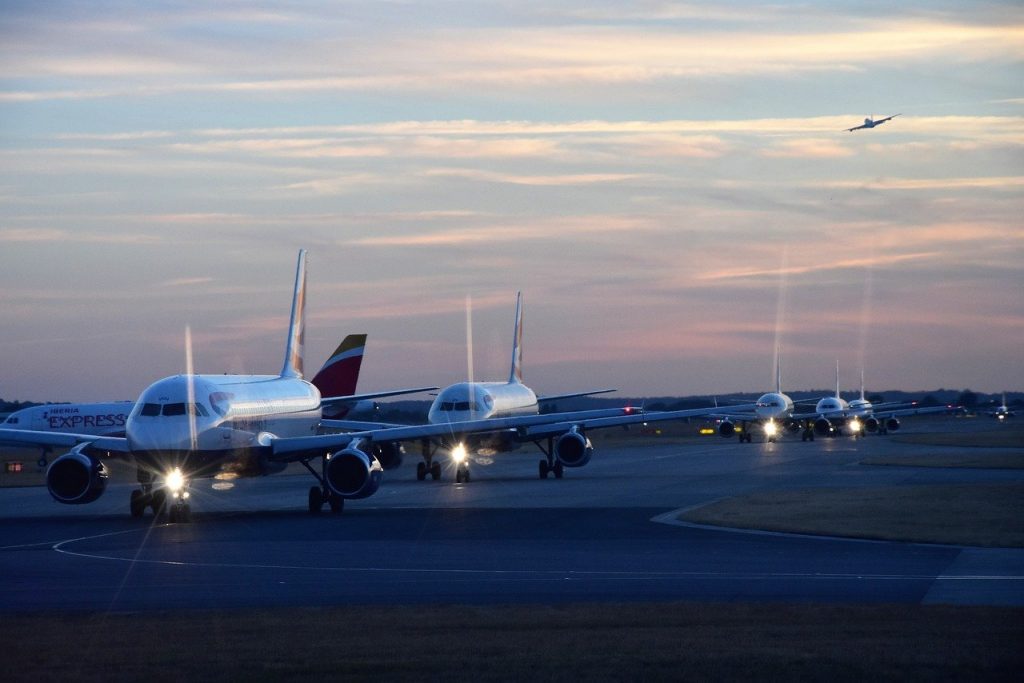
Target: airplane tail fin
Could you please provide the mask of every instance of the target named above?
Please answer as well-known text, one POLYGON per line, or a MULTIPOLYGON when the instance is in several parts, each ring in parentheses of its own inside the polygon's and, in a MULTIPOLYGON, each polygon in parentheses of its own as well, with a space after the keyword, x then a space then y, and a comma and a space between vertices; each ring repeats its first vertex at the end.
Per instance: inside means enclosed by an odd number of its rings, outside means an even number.
POLYGON ((864 370, 862 367, 861 372, 860 397, 861 401, 865 401, 865 393, 864 374, 864 370))
POLYGON ((351 334, 346 336, 311 381, 324 397, 347 396, 355 394, 367 336, 366 334, 351 334))
POLYGON ((290 322, 284 362, 281 372, 281 377, 292 377, 301 378, 303 374, 304 334, 304 320, 306 281, 306 249, 300 249, 298 259, 290 322))
POLYGON ((516 316, 515 321, 511 368, 509 380, 509 384, 516 383, 521 384, 523 381, 522 358, 522 322, 523 314, 522 309, 521 292, 517 292, 516 316))

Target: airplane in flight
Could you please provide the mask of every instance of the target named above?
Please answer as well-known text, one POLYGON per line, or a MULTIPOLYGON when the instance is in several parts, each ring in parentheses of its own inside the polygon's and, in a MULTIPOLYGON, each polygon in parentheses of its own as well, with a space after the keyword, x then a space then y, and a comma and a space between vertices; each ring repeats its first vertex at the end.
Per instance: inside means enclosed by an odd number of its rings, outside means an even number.
MULTIPOLYGON (((541 416, 541 407, 563 399, 609 393, 615 389, 601 389, 554 395, 539 395, 524 383, 522 357, 523 306, 521 292, 517 294, 511 365, 508 380, 504 382, 462 382, 450 385, 439 392, 428 411, 428 424, 436 426, 451 426, 450 431, 437 438, 421 439, 421 453, 423 461, 417 464, 417 480, 424 481, 428 475, 434 480, 441 479, 441 463, 434 459, 438 451, 447 451, 456 466, 455 478, 456 484, 470 481, 469 459, 472 454, 490 455, 517 449, 525 443, 534 443, 545 457, 538 462, 539 478, 544 479, 551 473, 556 478, 563 478, 565 468, 583 467, 591 460, 593 446, 582 430, 560 424, 523 430, 504 428, 467 434, 459 430, 458 424, 521 416, 541 416)), ((674 412, 679 418, 701 416, 718 411, 716 407, 674 412)), ((609 417, 639 413, 639 409, 625 407, 596 413, 607 413, 609 417)), ((358 422, 349 424, 350 428, 389 428, 397 425, 358 422)), ((660 412, 648 416, 662 416, 660 412)))
POLYGON ((1015 411, 1010 410, 1006 402, 1006 395, 1003 391, 1002 398, 1002 404, 991 411, 986 411, 986 415, 995 418, 1001 422, 1006 420, 1008 418, 1016 415, 1015 411))
POLYGON ((306 250, 299 252, 283 368, 277 375, 213 375, 186 373, 160 379, 143 390, 127 418, 124 437, 0 428, 0 442, 70 449, 51 463, 45 475, 50 496, 62 504, 86 504, 97 500, 106 490, 108 474, 104 461, 115 456, 135 463, 139 487, 131 492, 129 506, 132 517, 141 517, 149 507, 159 517, 166 511, 171 522, 188 521, 191 516, 189 483, 198 478, 230 479, 278 473, 291 463, 301 463, 318 482, 307 493, 310 513, 319 513, 326 503, 334 513, 342 512, 345 501, 372 496, 380 487, 384 471, 401 463, 401 442, 513 428, 527 438, 535 428, 544 434, 560 433, 567 436, 578 462, 590 458, 586 429, 687 417, 687 411, 641 414, 618 411, 588 411, 504 417, 337 433, 321 433, 334 422, 323 417, 324 408, 353 397, 323 397, 315 386, 303 378, 306 288, 306 250))
POLYGON ((870 129, 882 124, 902 114, 896 114, 885 118, 876 120, 870 117, 865 119, 863 124, 851 128, 845 129, 846 132, 850 132, 862 129, 870 129))

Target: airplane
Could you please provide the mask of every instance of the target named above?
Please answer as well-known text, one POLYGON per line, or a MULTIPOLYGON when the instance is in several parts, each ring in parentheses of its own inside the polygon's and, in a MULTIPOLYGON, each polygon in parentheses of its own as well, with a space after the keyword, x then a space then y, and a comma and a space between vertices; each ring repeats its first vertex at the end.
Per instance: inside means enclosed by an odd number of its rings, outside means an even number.
POLYGON ((874 120, 870 117, 865 119, 863 124, 851 128, 845 129, 846 132, 850 132, 861 129, 870 129, 882 124, 902 114, 897 114, 878 120, 874 120))
POLYGON ((993 417, 1001 422, 1010 417, 1015 416, 1016 412, 1009 409, 1006 403, 1006 395, 1003 391, 1002 398, 1002 404, 991 411, 986 411, 986 415, 993 417))
POLYGON ((160 379, 142 391, 126 421, 124 437, 0 428, 0 442, 70 449, 50 464, 45 475, 48 492, 59 504, 88 504, 98 499, 106 490, 108 474, 104 461, 117 456, 135 463, 139 487, 130 493, 129 513, 138 519, 150 508, 158 518, 166 513, 171 523, 191 520, 190 483, 199 478, 229 479, 278 473, 291 463, 301 463, 318 482, 308 492, 309 513, 320 513, 326 503, 335 514, 343 510, 345 501, 370 497, 380 488, 384 470, 401 464, 401 442, 513 428, 526 439, 534 429, 540 435, 558 434, 567 456, 580 463, 590 459, 591 448, 585 436, 586 429, 688 417, 689 410, 642 415, 625 411, 587 411, 506 417, 439 425, 419 425, 337 433, 320 433, 334 422, 323 418, 324 408, 353 397, 323 397, 314 385, 303 378, 306 287, 306 250, 299 251, 283 367, 277 375, 206 375, 189 372, 160 379))
MULTIPOLYGON (((800 423, 793 419, 794 401, 781 391, 781 352, 777 352, 776 369, 776 388, 774 392, 765 393, 757 399, 753 413, 739 412, 744 409, 741 405, 717 409, 715 417, 720 419, 718 430, 720 435, 727 438, 739 433, 740 442, 752 443, 752 434, 749 428, 750 424, 760 424, 768 443, 775 442, 782 428, 792 431, 800 429, 800 423), (740 422, 740 427, 736 428, 736 422, 740 422)), ((805 424, 804 434, 805 440, 809 429, 805 424)))
MULTIPOLYGON (((10 414, 0 425, 4 428, 111 436, 124 436, 127 419, 135 404, 132 400, 119 402, 49 404, 25 408, 10 414)), ((435 390, 439 387, 424 387, 354 394, 367 334, 353 334, 347 336, 311 381, 324 396, 334 396, 330 416, 339 416, 376 406, 373 399, 435 390)), ((40 467, 46 467, 46 448, 39 461, 40 467)))
MULTIPOLYGON (((450 385, 439 392, 428 411, 428 425, 451 426, 450 431, 439 438, 421 439, 421 453, 423 461, 417 464, 417 480, 424 481, 428 475, 434 480, 441 479, 441 464, 433 458, 439 450, 447 450, 456 466, 455 483, 470 482, 469 457, 472 453, 491 454, 513 450, 528 442, 534 443, 545 457, 538 462, 539 477, 545 480, 550 472, 556 478, 563 478, 565 468, 582 467, 588 463, 593 453, 592 444, 581 430, 560 426, 546 428, 536 427, 527 431, 504 428, 467 434, 456 426, 461 423, 521 416, 540 416, 540 406, 559 400, 608 393, 615 389, 602 389, 554 395, 539 395, 523 383, 522 348, 523 297, 520 291, 517 295, 510 374, 506 382, 462 382, 450 385)), ((716 407, 673 412, 679 417, 702 416, 717 411, 716 407)), ((355 422, 346 424, 351 428, 389 428, 397 425, 355 422)), ((638 409, 626 407, 609 411, 609 416, 639 413, 638 409)), ((661 419, 662 413, 648 413, 661 419)))

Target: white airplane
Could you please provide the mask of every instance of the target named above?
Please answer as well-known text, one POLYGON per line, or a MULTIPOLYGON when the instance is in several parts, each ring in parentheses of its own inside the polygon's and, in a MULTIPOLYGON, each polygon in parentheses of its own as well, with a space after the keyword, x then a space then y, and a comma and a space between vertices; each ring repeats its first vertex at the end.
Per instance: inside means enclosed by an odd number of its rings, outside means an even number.
POLYGON ((846 132, 850 132, 861 129, 870 129, 882 124, 902 114, 896 114, 879 120, 874 120, 870 117, 865 119, 863 124, 851 128, 845 129, 846 132))
POLYGON ((597 411, 475 420, 449 425, 424 425, 328 434, 317 433, 334 421, 322 419, 323 409, 339 399, 323 397, 314 385, 303 379, 303 350, 306 291, 306 251, 300 249, 284 361, 279 375, 178 375, 158 380, 142 392, 126 421, 124 437, 0 428, 0 442, 70 449, 49 465, 46 475, 47 489, 56 501, 66 504, 92 503, 105 492, 108 474, 103 460, 119 456, 135 462, 140 487, 130 493, 131 516, 140 518, 149 507, 159 516, 166 509, 172 522, 190 519, 189 481, 202 477, 232 478, 268 474, 283 470, 289 463, 300 462, 319 482, 308 491, 309 512, 319 513, 326 502, 334 512, 342 511, 345 499, 359 499, 375 494, 381 483, 385 467, 395 467, 401 458, 401 441, 437 438, 454 432, 468 434, 512 427, 527 436, 531 429, 556 429, 582 440, 586 428, 686 417, 686 411, 649 416, 632 414, 594 415, 597 411))
POLYGON ((844 428, 853 436, 868 433, 886 434, 890 431, 897 431, 900 427, 899 417, 948 412, 958 407, 949 405, 941 406, 918 407, 915 402, 888 402, 873 404, 865 398, 863 369, 861 373, 860 397, 847 403, 839 394, 838 366, 837 361, 836 376, 836 393, 834 397, 826 397, 818 401, 814 414, 797 414, 793 417, 803 421, 805 425, 811 425, 809 429, 805 428, 804 440, 814 440, 814 435, 829 436, 839 435, 844 428))
POLYGON ((1006 395, 1003 391, 1002 398, 1002 404, 991 411, 986 411, 987 415, 995 418, 1001 422, 1010 417, 1015 416, 1016 413, 1008 408, 1006 401, 1006 395))
POLYGON ((753 413, 740 412, 743 406, 716 409, 716 417, 720 419, 719 434, 724 437, 730 437, 737 433, 741 442, 752 443, 752 434, 749 427, 752 423, 760 425, 768 442, 775 442, 783 428, 793 431, 799 428, 799 424, 792 419, 794 408, 794 401, 781 391, 781 352, 777 352, 776 370, 776 390, 762 395, 757 399, 753 413), (736 422, 740 422, 740 428, 736 427, 736 422))
MULTIPOLYGON (((131 400, 118 402, 49 404, 29 407, 13 412, 0 424, 0 428, 112 436, 124 436, 127 419, 135 404, 131 400)), ((354 394, 366 341, 367 334, 355 334, 347 336, 312 380, 322 395, 334 397, 331 404, 332 417, 374 407, 372 399, 434 390, 438 387, 424 387, 354 394)), ((40 467, 46 467, 47 448, 39 460, 40 467)))
MULTIPOLYGON (((421 440, 422 462, 417 464, 417 479, 423 481, 429 474, 434 481, 441 477, 441 464, 433 458, 439 450, 447 450, 456 466, 455 481, 461 483, 470 481, 469 458, 471 453, 490 454, 513 450, 528 442, 534 443, 546 457, 538 463, 539 477, 545 480, 550 472, 557 478, 562 478, 566 467, 582 467, 590 461, 594 449, 583 430, 572 425, 556 424, 527 430, 503 428, 466 434, 458 425, 516 417, 547 417, 540 414, 540 406, 564 399, 613 392, 613 388, 554 395, 538 395, 523 383, 522 352, 523 309, 521 293, 518 293, 513 334, 511 369, 507 382, 462 382, 448 386, 437 395, 428 412, 428 424, 450 429, 439 437, 421 440)), ((588 411, 596 416, 604 415, 610 418, 639 414, 641 410, 626 407, 608 410, 588 411)), ((706 415, 719 410, 716 406, 707 408, 672 412, 677 418, 706 415)), ((397 425, 346 423, 352 428, 389 428, 397 425)), ((648 421, 663 419, 667 413, 648 413, 648 421)), ((613 426, 617 423, 590 426, 613 426)))

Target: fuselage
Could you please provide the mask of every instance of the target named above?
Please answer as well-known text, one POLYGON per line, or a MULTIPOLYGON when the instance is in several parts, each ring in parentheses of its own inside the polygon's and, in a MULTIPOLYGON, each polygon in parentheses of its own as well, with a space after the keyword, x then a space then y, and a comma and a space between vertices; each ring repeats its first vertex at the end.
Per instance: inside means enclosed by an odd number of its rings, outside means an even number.
POLYGON ((850 416, 857 417, 867 417, 872 415, 873 411, 873 404, 864 398, 851 400, 848 405, 848 412, 850 416))
POLYGON ((442 390, 434 400, 428 414, 428 421, 432 424, 443 424, 470 420, 509 417, 513 416, 538 414, 538 404, 536 394, 525 385, 515 382, 467 382, 452 385, 442 390))
POLYGON ((315 386, 300 378, 273 376, 236 375, 178 375, 157 381, 142 392, 127 420, 125 431, 129 447, 140 467, 159 475, 177 466, 191 476, 206 476, 227 470, 240 475, 268 473, 274 471, 263 457, 269 449, 269 436, 284 437, 309 436, 316 434, 321 417, 320 395, 315 386))
POLYGON ((785 419, 791 416, 794 408, 794 404, 791 398, 780 392, 772 392, 761 395, 757 400, 755 409, 755 413, 760 419, 767 420, 785 419))
POLYGON ((844 417, 851 414, 850 409, 852 404, 837 396, 823 398, 818 401, 815 408, 815 412, 821 414, 826 417, 844 417))
POLYGON ((52 404, 25 408, 9 415, 2 425, 6 428, 65 433, 92 434, 104 436, 120 435, 124 434, 128 417, 133 407, 132 401, 80 404, 52 404))

